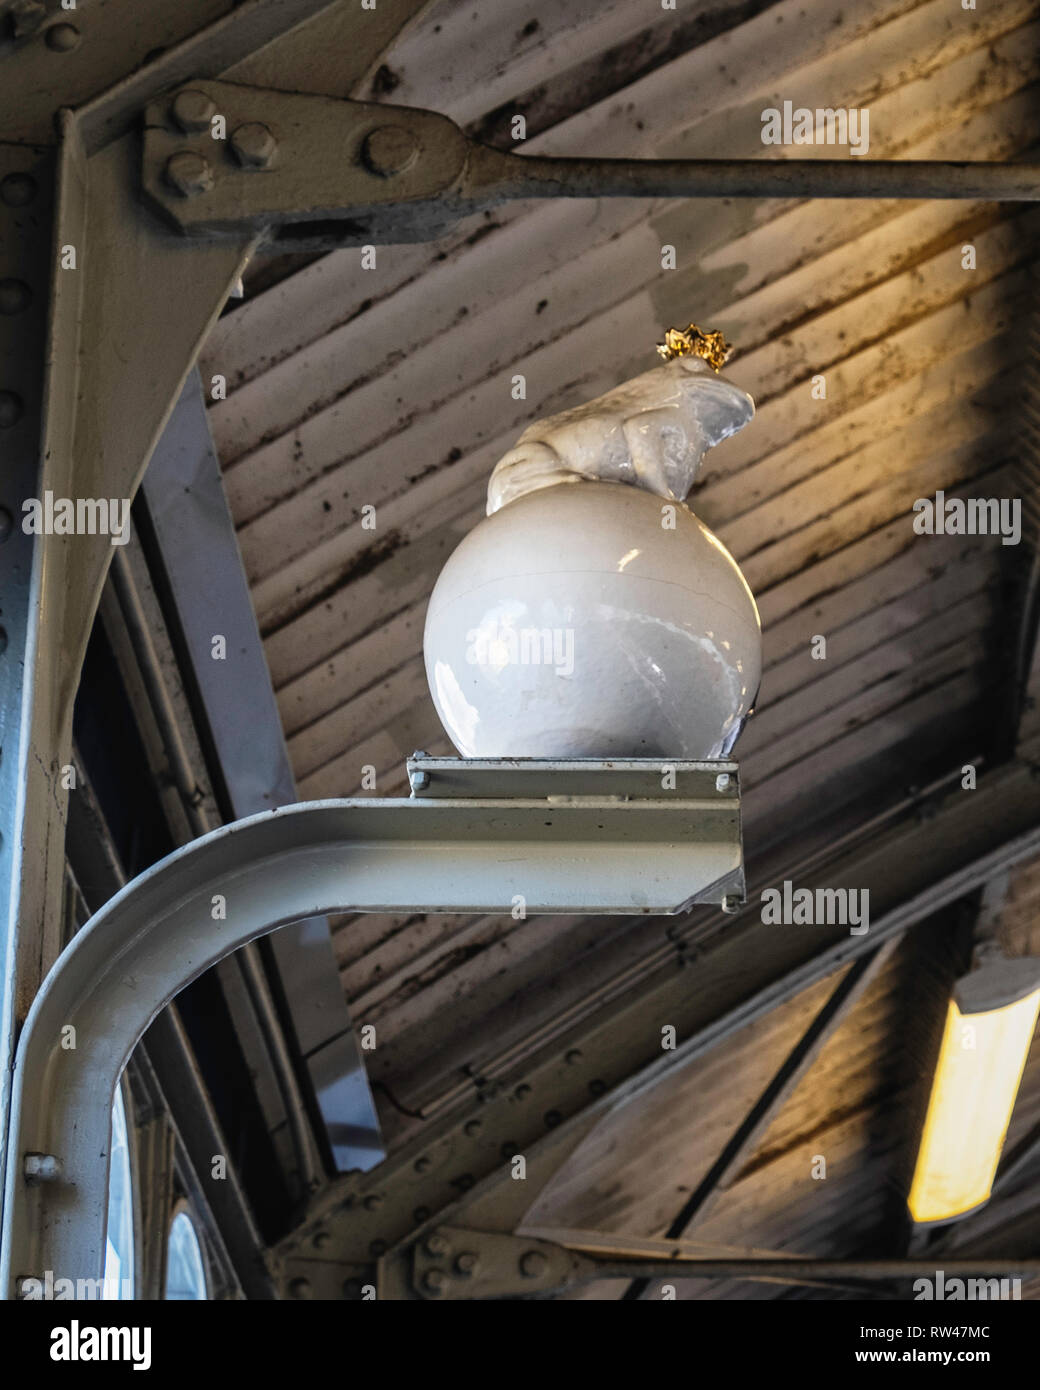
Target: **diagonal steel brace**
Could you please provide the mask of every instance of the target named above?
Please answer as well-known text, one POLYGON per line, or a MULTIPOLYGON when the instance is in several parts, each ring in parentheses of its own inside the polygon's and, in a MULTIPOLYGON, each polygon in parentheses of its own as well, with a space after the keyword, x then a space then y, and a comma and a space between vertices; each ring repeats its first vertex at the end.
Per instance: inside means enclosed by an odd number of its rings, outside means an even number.
POLYGON ((1040 197, 1040 165, 973 162, 829 160, 640 160, 523 156, 494 149, 468 138, 449 117, 420 109, 285 92, 199 79, 150 104, 146 112, 141 185, 153 206, 184 234, 199 237, 258 235, 264 244, 305 251, 374 243, 428 240, 443 233, 463 217, 514 199, 627 197, 674 198, 943 198, 1030 201, 1040 197))

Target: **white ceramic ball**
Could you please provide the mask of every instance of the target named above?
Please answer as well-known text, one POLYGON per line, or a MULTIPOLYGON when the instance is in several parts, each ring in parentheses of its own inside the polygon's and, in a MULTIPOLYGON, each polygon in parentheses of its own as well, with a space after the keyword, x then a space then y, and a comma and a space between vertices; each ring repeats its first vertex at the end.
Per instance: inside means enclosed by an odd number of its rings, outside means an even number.
POLYGON ((463 757, 609 758, 628 757, 711 759, 728 755, 756 696, 761 670, 761 628, 755 601, 735 561, 718 539, 684 506, 624 484, 582 481, 529 491, 479 523, 455 549, 436 582, 429 605, 424 640, 427 679, 442 724, 463 757), (674 514, 674 529, 662 523, 674 514))

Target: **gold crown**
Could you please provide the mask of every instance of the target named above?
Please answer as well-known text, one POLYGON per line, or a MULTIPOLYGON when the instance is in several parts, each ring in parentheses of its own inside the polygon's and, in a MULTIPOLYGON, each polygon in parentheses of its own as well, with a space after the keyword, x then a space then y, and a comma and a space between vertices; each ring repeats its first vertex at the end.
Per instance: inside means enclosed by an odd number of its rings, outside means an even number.
POLYGON ((710 330, 703 331, 691 322, 685 330, 673 328, 667 330, 664 343, 657 344, 657 352, 668 361, 677 357, 694 355, 703 358, 714 371, 718 372, 732 354, 733 348, 727 343, 720 331, 710 330))

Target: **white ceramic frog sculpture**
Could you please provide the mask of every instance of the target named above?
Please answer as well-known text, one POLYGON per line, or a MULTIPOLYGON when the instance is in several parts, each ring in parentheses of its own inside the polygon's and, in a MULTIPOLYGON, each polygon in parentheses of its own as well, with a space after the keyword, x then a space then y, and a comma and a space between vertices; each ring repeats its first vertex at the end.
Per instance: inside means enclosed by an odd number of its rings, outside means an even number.
POLYGON ((593 480, 633 484, 667 499, 683 500, 688 496, 705 451, 741 429, 755 414, 751 397, 729 382, 716 376, 701 357, 678 357, 591 401, 532 424, 494 468, 488 487, 488 515, 527 492, 560 483, 593 480))
POLYGON ((706 450, 746 425, 755 411, 750 396, 714 373, 700 357, 678 357, 586 404, 534 423, 494 469, 488 486, 488 516, 461 541, 437 580, 428 608, 424 644, 428 680, 441 722, 464 757, 633 757, 706 759, 728 756, 757 694, 761 665, 761 629, 753 596, 730 553, 684 504, 706 450))

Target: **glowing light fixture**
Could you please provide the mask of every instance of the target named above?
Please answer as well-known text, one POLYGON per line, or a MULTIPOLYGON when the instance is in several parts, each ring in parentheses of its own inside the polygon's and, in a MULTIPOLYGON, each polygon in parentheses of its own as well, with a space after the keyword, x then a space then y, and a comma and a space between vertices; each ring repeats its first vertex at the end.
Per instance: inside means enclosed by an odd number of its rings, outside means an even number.
POLYGON ((988 1200, 1040 1011, 1040 961, 1033 958, 989 961, 957 983, 950 1003, 908 1203, 912 1219, 920 1224, 948 1221, 972 1212, 988 1200))

